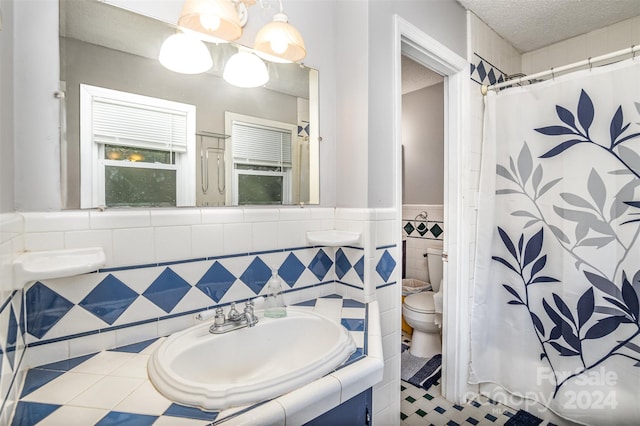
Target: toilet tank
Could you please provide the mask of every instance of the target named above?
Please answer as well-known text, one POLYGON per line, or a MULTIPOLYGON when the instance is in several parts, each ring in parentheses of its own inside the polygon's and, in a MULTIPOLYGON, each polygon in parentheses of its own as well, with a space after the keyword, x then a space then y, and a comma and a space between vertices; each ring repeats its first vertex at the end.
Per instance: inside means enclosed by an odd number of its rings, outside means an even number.
POLYGON ((443 270, 442 249, 436 248, 427 248, 427 260, 429 276, 429 280, 432 286, 433 292, 439 292, 440 286, 442 279, 443 270))

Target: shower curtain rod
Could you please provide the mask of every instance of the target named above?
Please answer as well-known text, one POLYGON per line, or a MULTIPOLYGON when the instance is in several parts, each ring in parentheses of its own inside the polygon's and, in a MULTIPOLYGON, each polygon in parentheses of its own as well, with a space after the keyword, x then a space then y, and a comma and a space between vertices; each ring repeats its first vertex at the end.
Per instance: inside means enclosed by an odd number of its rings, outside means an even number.
POLYGON ((595 63, 625 55, 630 54, 635 58, 635 53, 640 51, 640 45, 632 45, 631 47, 599 56, 591 58, 570 64, 529 75, 520 77, 516 79, 508 80, 504 82, 492 85, 481 85, 481 94, 486 95, 489 90, 497 90, 506 87, 516 85, 520 85, 524 82, 534 80, 540 78, 547 77, 550 75, 555 76, 555 74, 571 70, 575 68, 586 66, 590 67, 595 63))

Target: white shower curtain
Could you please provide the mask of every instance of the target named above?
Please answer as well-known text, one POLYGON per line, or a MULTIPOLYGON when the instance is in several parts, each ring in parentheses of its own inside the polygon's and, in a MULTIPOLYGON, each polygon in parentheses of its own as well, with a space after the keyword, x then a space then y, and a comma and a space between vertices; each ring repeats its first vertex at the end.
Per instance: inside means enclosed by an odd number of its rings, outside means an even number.
POLYGON ((637 425, 640 418, 640 172, 640 58, 559 77, 547 82, 489 93, 485 100, 485 122, 472 322, 471 380, 475 383, 496 383, 509 392, 493 397, 508 403, 513 394, 537 401, 562 416, 587 425, 637 425))

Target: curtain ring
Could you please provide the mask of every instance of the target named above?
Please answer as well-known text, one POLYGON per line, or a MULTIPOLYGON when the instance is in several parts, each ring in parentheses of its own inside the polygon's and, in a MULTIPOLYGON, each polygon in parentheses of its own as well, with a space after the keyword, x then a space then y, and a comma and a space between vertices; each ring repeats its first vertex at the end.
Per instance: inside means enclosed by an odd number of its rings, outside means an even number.
POLYGON ((555 80, 555 76, 554 69, 552 66, 550 70, 551 71, 552 79, 553 80, 555 80))
POLYGON ((632 59, 635 60, 636 56, 635 45, 632 45, 631 47, 632 59))
POLYGON ((591 59, 593 58, 589 57, 588 60, 589 69, 591 72, 592 68, 592 63, 591 59))

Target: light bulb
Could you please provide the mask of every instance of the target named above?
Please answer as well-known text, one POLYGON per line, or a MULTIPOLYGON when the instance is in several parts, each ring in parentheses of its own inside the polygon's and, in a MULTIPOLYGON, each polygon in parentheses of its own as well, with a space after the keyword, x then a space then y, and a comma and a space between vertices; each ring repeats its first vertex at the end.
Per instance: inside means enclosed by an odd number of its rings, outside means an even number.
POLYGON ((274 52, 278 54, 283 54, 288 48, 288 43, 283 37, 279 37, 275 36, 274 37, 270 42, 270 46, 273 51, 274 52))
POLYGON ((175 72, 187 74, 196 74, 206 72, 212 67, 213 63, 208 49, 202 41, 191 35, 182 33, 177 33, 167 38, 161 47, 159 57, 160 63, 166 68, 175 72))
POLYGON ((217 30, 220 26, 221 22, 220 17, 216 15, 209 15, 203 14, 201 15, 200 16, 200 22, 201 24, 205 29, 209 31, 213 31, 217 30))

